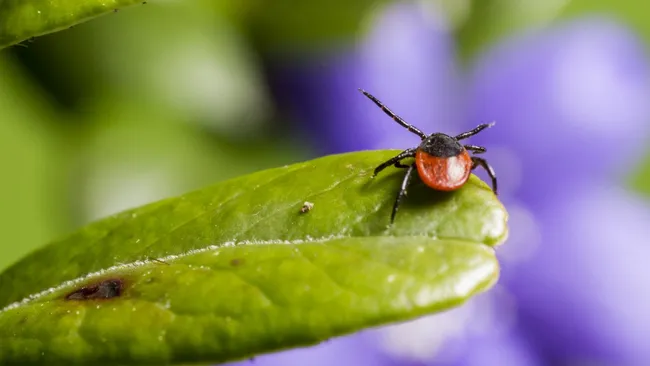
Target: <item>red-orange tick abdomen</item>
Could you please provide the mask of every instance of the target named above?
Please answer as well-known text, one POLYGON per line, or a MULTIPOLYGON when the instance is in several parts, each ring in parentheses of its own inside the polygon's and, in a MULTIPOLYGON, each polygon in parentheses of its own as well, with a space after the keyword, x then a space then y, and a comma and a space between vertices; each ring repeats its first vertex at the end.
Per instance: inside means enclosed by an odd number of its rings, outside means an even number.
POLYGON ((472 161, 470 156, 466 150, 462 150, 457 156, 443 157, 434 156, 418 148, 415 157, 418 174, 423 182, 428 186, 436 190, 443 191, 452 191, 461 187, 469 178, 472 167, 472 161))

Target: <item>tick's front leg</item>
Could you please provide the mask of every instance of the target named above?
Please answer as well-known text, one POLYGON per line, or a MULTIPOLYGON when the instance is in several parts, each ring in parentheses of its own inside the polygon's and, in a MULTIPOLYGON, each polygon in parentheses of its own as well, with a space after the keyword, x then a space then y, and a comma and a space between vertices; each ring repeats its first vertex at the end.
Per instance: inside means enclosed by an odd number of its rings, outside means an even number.
POLYGON ((394 219, 401 203, 403 199, 407 194, 408 187, 413 177, 415 172, 417 172, 415 163, 407 167, 408 169, 405 175, 399 192, 394 204, 391 216, 391 225, 394 221, 394 219))
POLYGON ((483 167, 485 169, 492 181, 492 187, 493 191, 497 196, 497 179, 496 174, 494 170, 484 158, 475 157, 471 157, 473 163, 472 170, 479 166, 483 167))
POLYGON ((406 158, 413 157, 415 156, 416 148, 413 148, 405 150, 396 156, 385 162, 380 165, 375 169, 372 177, 374 178, 377 174, 389 166, 394 165, 401 168, 404 167, 408 167, 400 163, 400 161, 406 158))

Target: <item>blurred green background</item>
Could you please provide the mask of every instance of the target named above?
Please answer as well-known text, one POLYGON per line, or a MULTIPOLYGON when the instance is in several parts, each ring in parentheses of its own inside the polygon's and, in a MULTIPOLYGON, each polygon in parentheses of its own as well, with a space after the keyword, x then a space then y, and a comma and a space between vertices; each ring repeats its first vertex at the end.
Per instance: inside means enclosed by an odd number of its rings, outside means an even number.
MULTIPOLYGON (((367 20, 384 1, 357 1, 303 2, 279 0, 270 5, 261 1, 153 1, 95 19, 81 25, 0 51, 0 150, 3 172, 0 182, 0 221, 3 225, 0 246, 0 270, 34 249, 88 222, 124 209, 184 192, 242 174, 311 158, 315 155, 277 109, 267 89, 262 60, 306 57, 354 46, 355 38, 365 31, 367 20)), ((430 0, 421 2, 443 6, 453 21, 463 60, 470 63, 474 54, 506 35, 563 18, 594 12, 614 13, 650 42, 650 2, 638 0, 619 1, 607 0, 430 0)), ((635 188, 650 193, 650 162, 631 178, 635 188)))

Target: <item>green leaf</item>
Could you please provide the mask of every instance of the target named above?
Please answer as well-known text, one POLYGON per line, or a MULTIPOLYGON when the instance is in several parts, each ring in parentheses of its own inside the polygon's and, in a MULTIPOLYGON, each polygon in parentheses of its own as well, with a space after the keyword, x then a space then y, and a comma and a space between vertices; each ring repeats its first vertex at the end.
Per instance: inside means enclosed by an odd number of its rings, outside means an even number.
POLYGON ((53 236, 66 231, 69 224, 67 215, 63 215, 68 187, 67 174, 68 162, 66 146, 56 127, 60 118, 44 93, 22 69, 18 63, 7 57, 0 56, 0 153, 2 160, 3 178, 0 182, 0 219, 2 223, 0 251, 0 272, 53 236), (11 244, 20 241, 20 246, 11 244), (21 159, 10 159, 13 155, 21 159))
POLYGON ((567 20, 589 16, 602 16, 603 14, 625 26, 630 27, 632 31, 638 34, 646 43, 650 43, 650 25, 647 19, 647 15, 650 10, 650 3, 643 0, 631 0, 622 2, 614 0, 572 0, 567 3, 561 15, 561 20, 567 20))
MULTIPOLYGON (((468 6, 456 5, 466 11, 462 21, 454 31, 461 60, 466 63, 471 64, 475 58, 509 37, 532 30, 551 25, 562 15, 563 9, 576 0, 527 2, 514 2, 510 0, 472 0, 468 6)), ((448 7, 452 7, 459 2, 452 0, 442 0, 448 7)), ((590 4, 600 0, 585 0, 590 4)))
POLYGON ((492 248, 507 237, 507 213, 486 184, 473 175, 462 189, 448 193, 432 191, 418 181, 412 186, 393 226, 389 225, 391 208, 404 171, 390 168, 372 180, 372 169, 398 151, 373 151, 335 155, 240 177, 176 198, 167 199, 109 217, 39 250, 0 275, 0 350, 0 364, 158 364, 200 362, 223 362, 286 348, 311 344, 371 326, 406 320, 458 306, 473 295, 490 287, 498 278, 499 268, 492 248), (305 201, 314 204, 310 211, 301 210, 305 201))
POLYGON ((62 30, 91 19, 127 6, 147 2, 140 0, 108 0, 104 1, 94 0, 0 0, 0 49, 24 41, 28 39, 62 30))
POLYGON ((230 2, 228 10, 223 10, 224 6, 219 2, 221 10, 229 14, 243 13, 242 20, 246 30, 255 42, 256 47, 272 54, 290 53, 297 56, 305 56, 305 52, 319 51, 324 48, 338 48, 342 46, 354 46, 359 34, 366 30, 368 18, 373 16, 385 6, 389 4, 394 0, 361 0, 349 1, 345 0, 313 1, 277 0, 270 7, 266 1, 252 0, 247 0, 236 2, 230 2))

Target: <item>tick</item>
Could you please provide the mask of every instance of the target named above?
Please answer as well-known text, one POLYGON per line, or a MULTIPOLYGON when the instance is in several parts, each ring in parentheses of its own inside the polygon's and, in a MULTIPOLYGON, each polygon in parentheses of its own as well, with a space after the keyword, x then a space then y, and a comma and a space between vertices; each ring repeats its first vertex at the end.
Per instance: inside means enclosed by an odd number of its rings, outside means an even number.
POLYGON ((486 170, 491 179, 493 192, 497 195, 497 178, 493 169, 484 158, 472 156, 468 153, 481 154, 487 152, 485 147, 473 145, 463 145, 459 141, 477 134, 487 128, 492 127, 495 123, 482 124, 471 130, 452 137, 443 133, 435 133, 427 135, 416 127, 408 123, 394 113, 374 96, 363 90, 359 89, 363 94, 371 100, 396 122, 411 132, 419 136, 422 141, 419 146, 402 151, 401 153, 378 166, 374 171, 373 178, 381 171, 390 166, 407 169, 392 210, 391 223, 393 223, 401 202, 407 194, 407 190, 416 171, 422 181, 430 188, 440 191, 453 191, 458 189, 466 183, 472 171, 479 166, 486 170), (411 164, 402 164, 401 161, 407 158, 415 158, 415 162, 411 164))

